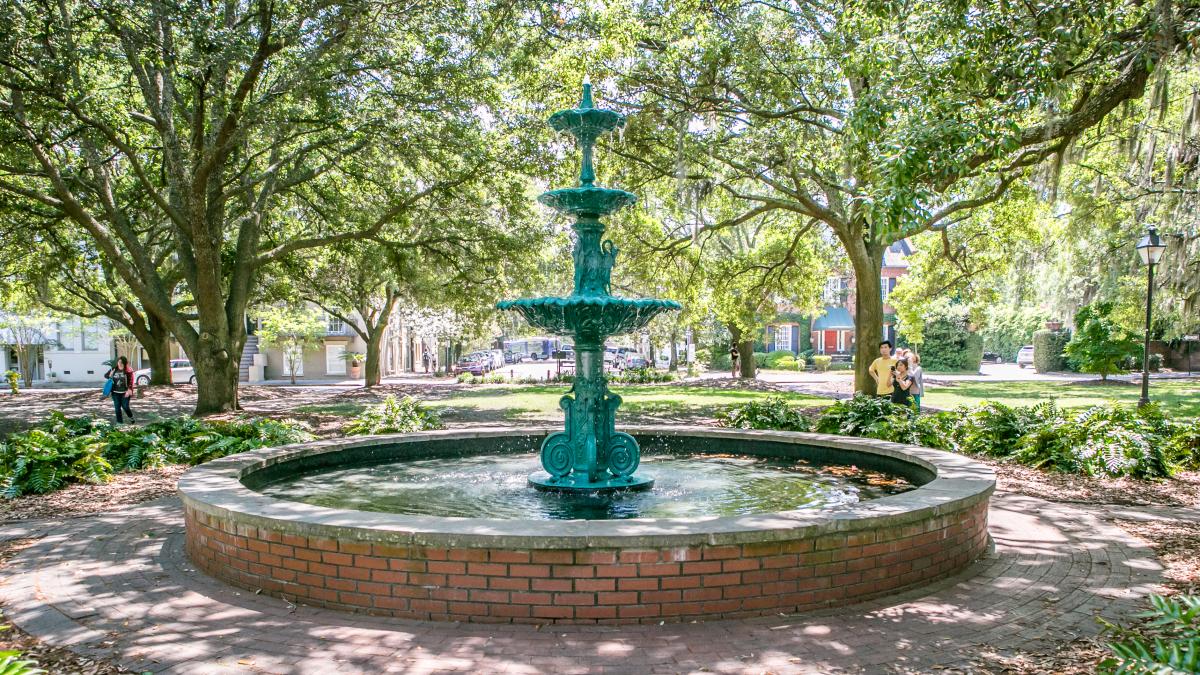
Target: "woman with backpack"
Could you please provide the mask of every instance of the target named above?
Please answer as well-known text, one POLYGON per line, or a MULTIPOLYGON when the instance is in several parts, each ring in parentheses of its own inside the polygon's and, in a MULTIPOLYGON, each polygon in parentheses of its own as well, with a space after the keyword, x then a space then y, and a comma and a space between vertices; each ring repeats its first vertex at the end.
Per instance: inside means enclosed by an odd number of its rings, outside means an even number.
POLYGON ((111 383, 110 394, 112 398, 117 423, 123 423, 123 411, 128 417, 129 423, 135 423, 133 413, 130 407, 130 403, 133 393, 133 372, 125 356, 119 356, 113 368, 106 372, 105 376, 111 383))

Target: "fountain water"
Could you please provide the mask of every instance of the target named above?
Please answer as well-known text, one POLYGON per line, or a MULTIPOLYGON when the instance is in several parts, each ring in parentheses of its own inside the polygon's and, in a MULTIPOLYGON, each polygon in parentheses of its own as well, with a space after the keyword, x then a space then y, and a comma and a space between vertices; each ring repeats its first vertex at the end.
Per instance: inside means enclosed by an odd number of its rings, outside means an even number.
POLYGON ((648 489, 654 484, 651 478, 634 475, 640 461, 640 449, 634 437, 615 430, 615 414, 622 398, 608 391, 603 359, 604 342, 611 335, 637 331, 662 312, 681 309, 676 301, 657 299, 630 299, 611 296, 611 276, 618 250, 611 240, 603 239, 606 225, 599 219, 636 202, 636 196, 626 191, 596 186, 592 152, 597 138, 625 125, 625 117, 616 111, 594 107, 590 84, 584 83, 580 107, 557 112, 548 119, 552 128, 573 134, 583 151, 578 187, 547 191, 538 200, 559 212, 575 216, 574 289, 569 297, 525 298, 497 303, 500 309, 517 311, 531 324, 553 334, 575 338, 576 378, 571 392, 559 401, 565 415, 565 431, 549 435, 540 448, 543 470, 528 477, 533 486, 542 490, 593 492, 648 489))

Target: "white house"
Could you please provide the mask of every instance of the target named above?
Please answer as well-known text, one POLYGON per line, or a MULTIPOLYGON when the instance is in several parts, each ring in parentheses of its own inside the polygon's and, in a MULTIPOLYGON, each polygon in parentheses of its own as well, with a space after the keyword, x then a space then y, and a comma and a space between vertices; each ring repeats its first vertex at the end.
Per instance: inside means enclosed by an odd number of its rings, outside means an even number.
MULTIPOLYGON (((38 329, 39 336, 33 341, 37 346, 34 351, 34 381, 53 379, 65 382, 98 383, 103 381, 103 376, 107 369, 103 362, 113 357, 113 344, 109 335, 108 322, 104 320, 67 318, 55 321, 48 321, 38 329)), ((0 336, 0 371, 18 368, 18 355, 11 335, 0 336)))

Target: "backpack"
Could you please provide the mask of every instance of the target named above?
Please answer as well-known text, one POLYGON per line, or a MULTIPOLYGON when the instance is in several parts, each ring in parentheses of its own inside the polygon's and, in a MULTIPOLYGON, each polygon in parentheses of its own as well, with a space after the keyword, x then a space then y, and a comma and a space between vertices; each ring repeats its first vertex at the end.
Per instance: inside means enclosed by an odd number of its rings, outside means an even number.
POLYGON ((112 388, 112 393, 125 393, 129 388, 128 374, 122 370, 114 370, 111 376, 112 388))

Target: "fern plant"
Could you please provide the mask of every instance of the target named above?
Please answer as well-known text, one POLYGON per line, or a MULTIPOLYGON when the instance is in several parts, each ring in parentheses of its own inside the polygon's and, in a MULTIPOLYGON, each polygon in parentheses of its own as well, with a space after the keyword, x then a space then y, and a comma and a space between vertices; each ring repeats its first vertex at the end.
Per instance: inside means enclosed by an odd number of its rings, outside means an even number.
POLYGON ((1160 595, 1150 595, 1151 609, 1138 616, 1149 620, 1141 632, 1117 628, 1118 633, 1125 639, 1107 645, 1113 655, 1100 663, 1100 672, 1124 674, 1149 674, 1162 675, 1200 672, 1200 596, 1186 595, 1167 598, 1160 595))
POLYGON ((46 671, 36 667, 37 665, 33 660, 23 659, 20 652, 13 650, 8 650, 4 651, 0 651, 0 675, 43 675, 46 671))
POLYGON ((426 408, 419 400, 407 396, 399 400, 390 394, 380 405, 365 410, 347 425, 345 430, 348 435, 361 435, 391 433, 403 433, 444 428, 439 416, 434 412, 426 408))
POLYGON ((780 430, 789 431, 809 431, 812 423, 798 410, 790 405, 783 396, 770 396, 760 401, 752 401, 732 407, 717 414, 718 425, 727 428, 780 430))

